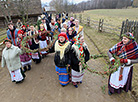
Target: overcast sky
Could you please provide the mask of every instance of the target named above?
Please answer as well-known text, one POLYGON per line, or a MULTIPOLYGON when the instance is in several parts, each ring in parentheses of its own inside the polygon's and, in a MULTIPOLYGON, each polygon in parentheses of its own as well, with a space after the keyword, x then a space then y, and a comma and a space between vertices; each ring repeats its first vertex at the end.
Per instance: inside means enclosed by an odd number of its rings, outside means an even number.
MULTIPOLYGON (((73 0, 73 3, 78 3, 84 1, 89 1, 87 0, 73 0)), ((52 0, 41 0, 42 3, 48 3, 52 0)), ((72 0, 68 0, 71 2, 72 2, 72 0)))

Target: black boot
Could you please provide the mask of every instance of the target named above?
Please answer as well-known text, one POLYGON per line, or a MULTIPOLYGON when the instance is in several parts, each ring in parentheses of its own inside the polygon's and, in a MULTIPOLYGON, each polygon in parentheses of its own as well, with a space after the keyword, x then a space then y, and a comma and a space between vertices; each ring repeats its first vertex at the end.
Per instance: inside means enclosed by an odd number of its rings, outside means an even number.
POLYGON ((27 70, 27 67, 25 65, 23 68, 23 69, 24 74, 27 70))
POLYGON ((20 68, 22 76, 23 76, 23 78, 24 80, 26 76, 23 70, 21 69, 23 68, 20 68))
POLYGON ((42 59, 44 59, 45 55, 43 53, 42 55, 42 59))
POLYGON ((31 70, 31 65, 28 65, 28 70, 31 70))

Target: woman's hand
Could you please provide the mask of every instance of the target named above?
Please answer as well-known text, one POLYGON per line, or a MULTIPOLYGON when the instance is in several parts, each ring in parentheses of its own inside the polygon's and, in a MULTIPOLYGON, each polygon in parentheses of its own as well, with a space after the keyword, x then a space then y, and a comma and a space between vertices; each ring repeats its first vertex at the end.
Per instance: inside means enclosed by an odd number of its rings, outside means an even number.
POLYGON ((79 65, 81 65, 81 62, 79 62, 79 65))

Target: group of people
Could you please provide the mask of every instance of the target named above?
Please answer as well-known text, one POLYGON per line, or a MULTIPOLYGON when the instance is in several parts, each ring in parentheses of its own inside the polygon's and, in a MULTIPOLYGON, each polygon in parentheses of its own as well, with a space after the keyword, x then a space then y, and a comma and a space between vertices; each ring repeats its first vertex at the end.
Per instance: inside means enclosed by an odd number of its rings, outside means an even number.
POLYGON ((53 19, 52 18, 50 22, 44 14, 38 17, 38 19, 36 27, 32 25, 30 26, 21 25, 21 29, 17 29, 12 22, 8 23, 7 37, 4 41, 4 44, 6 44, 6 46, 2 53, 2 67, 4 67, 7 63, 7 66, 11 75, 11 78, 12 82, 20 83, 21 81, 22 83, 25 78, 25 74, 24 73, 29 70, 31 70, 32 64, 32 59, 36 64, 40 63, 42 59, 46 57, 49 53, 51 53, 55 52, 54 63, 55 61, 55 69, 59 78, 59 83, 63 86, 65 86, 71 82, 72 82, 77 89, 78 85, 78 84, 82 83, 82 80, 84 72, 84 68, 82 68, 81 61, 83 57, 85 62, 86 63, 89 59, 89 53, 88 48, 85 42, 84 41, 83 31, 83 27, 79 25, 79 21, 74 19, 72 16, 69 21, 67 20, 61 21, 62 18, 57 18, 57 22, 53 19), (28 40, 25 45, 26 48, 33 50, 40 48, 42 49, 47 47, 53 40, 55 35, 59 36, 58 37, 50 48, 46 51, 38 51, 34 53, 29 52, 24 49, 23 49, 21 44, 23 40, 26 36, 34 36, 34 37, 28 40), (15 54, 10 54, 13 53, 15 54))
MULTIPOLYGON (((67 15, 65 18, 64 14, 61 18, 57 17, 55 20, 51 18, 51 20, 47 19, 46 15, 42 15, 38 17, 37 26, 38 27, 34 27, 33 25, 27 27, 23 25, 19 31, 17 28, 12 24, 14 23, 8 23, 7 38, 3 42, 7 45, 6 46, 2 53, 2 67, 4 67, 6 63, 8 68, 11 76, 11 80, 14 82, 19 83, 23 81, 25 77, 24 71, 25 72, 31 69, 31 65, 32 61, 33 60, 36 64, 41 62, 41 60, 47 56, 47 54, 55 52, 54 63, 55 61, 55 69, 57 73, 59 80, 59 82, 63 87, 69 84, 70 82, 77 88, 80 83, 81 85, 84 73, 84 69, 82 65, 82 62, 86 63, 89 59, 90 54, 88 48, 87 44, 84 41, 83 26, 80 26, 78 20, 71 17, 69 21, 67 15), (21 43, 25 36, 30 36, 34 35, 36 35, 34 37, 30 39, 26 42, 26 46, 27 48, 32 50, 40 48, 46 48, 53 40, 55 35, 59 36, 58 37, 51 47, 46 51, 34 52, 36 53, 27 52, 23 49, 22 48, 21 43), (64 18, 66 19, 61 22, 62 21, 60 20, 64 18)), ((134 63, 138 63, 138 49, 137 44, 135 41, 133 34, 129 32, 126 33, 122 35, 122 41, 118 43, 108 50, 108 55, 112 65, 113 64, 115 63, 115 56, 119 57, 121 65, 116 72, 112 73, 109 77, 108 87, 109 89, 108 94, 110 95, 116 92, 121 94, 121 90, 125 90, 127 93, 132 87, 132 81, 133 65, 134 63)))

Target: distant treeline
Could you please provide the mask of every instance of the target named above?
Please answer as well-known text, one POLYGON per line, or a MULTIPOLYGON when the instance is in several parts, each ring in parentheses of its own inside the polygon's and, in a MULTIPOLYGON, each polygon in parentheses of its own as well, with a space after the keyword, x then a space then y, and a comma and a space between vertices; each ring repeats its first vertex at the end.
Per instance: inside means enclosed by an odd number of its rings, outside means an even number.
POLYGON ((137 7, 138 5, 138 0, 90 0, 81 2, 77 4, 74 4, 72 0, 72 4, 71 2, 68 1, 70 0, 53 0, 50 2, 50 6, 54 7, 57 11, 58 12, 66 11, 69 12, 77 12, 85 10, 98 9, 114 9, 127 8, 128 6, 137 7))
POLYGON ((81 10, 97 9, 110 9, 123 8, 127 8, 128 6, 132 6, 133 4, 133 0, 90 0, 86 2, 81 2, 81 3, 74 5, 76 6, 73 6, 77 8, 73 8, 78 11, 81 10))

